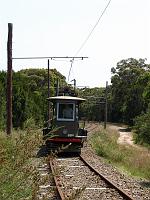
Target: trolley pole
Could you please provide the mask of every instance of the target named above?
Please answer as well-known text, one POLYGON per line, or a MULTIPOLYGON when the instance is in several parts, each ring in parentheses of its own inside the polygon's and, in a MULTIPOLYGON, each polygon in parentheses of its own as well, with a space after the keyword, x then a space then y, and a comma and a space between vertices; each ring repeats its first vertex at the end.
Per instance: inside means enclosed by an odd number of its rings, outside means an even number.
POLYGON ((107 91, 108 85, 108 81, 106 81, 106 85, 105 96, 105 118, 104 125, 104 129, 106 129, 107 119, 107 91))
MULTIPOLYGON (((50 69, 49 58, 48 61, 48 99, 50 97, 50 69)), ((50 125, 50 101, 48 100, 48 128, 50 125)))
POLYGON ((75 83, 73 83, 74 91, 75 93, 76 87, 76 79, 71 80, 75 83))
POLYGON ((13 25, 12 23, 8 23, 8 33, 7 50, 7 102, 6 106, 7 114, 7 135, 10 135, 12 130, 12 35, 13 25))
POLYGON ((74 93, 76 89, 76 79, 74 79, 74 93))

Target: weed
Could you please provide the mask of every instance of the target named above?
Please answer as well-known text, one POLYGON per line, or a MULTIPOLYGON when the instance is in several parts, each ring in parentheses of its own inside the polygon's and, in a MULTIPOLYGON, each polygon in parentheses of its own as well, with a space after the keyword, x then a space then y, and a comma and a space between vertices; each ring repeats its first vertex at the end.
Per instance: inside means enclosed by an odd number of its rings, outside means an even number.
POLYGON ((79 199, 79 198, 84 191, 85 191, 86 187, 87 186, 82 186, 84 187, 81 187, 77 189, 64 199, 67 200, 72 200, 79 199))
POLYGON ((144 149, 138 149, 133 147, 121 145, 117 144, 118 133, 114 131, 109 131, 109 129, 105 130, 102 127, 100 131, 101 132, 97 132, 90 138, 92 146, 95 150, 98 155, 105 158, 106 159, 110 162, 114 164, 122 169, 126 169, 125 170, 132 175, 142 177, 148 179, 150 179, 150 154, 148 150, 144 149))
POLYGON ((41 139, 40 130, 28 129, 24 131, 18 130, 13 132, 11 136, 6 136, 5 133, 0 132, 0 177, 1 181, 0 188, 0 199, 4 200, 7 199, 31 199, 32 193, 34 181, 34 177, 37 176, 36 171, 32 164, 32 157, 35 156, 35 149, 38 147, 42 140, 41 139))

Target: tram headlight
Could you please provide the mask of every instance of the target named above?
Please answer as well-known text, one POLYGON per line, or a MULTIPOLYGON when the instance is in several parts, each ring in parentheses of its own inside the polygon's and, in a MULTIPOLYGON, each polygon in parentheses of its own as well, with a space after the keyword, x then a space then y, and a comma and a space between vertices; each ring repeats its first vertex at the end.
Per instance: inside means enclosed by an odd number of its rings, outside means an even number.
POLYGON ((68 133, 67 129, 63 129, 63 134, 67 134, 68 133))

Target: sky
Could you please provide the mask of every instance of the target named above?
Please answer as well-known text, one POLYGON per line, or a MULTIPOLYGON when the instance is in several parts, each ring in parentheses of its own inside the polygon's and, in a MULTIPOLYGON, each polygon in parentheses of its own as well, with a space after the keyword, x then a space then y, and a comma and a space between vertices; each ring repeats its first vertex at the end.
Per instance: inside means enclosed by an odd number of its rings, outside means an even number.
MULTIPOLYGON (((75 59, 72 65, 72 69, 68 80, 69 71, 71 66, 71 59, 60 59, 50 60, 50 68, 55 68, 63 74, 68 82, 71 82, 72 78, 77 80, 77 86, 96 87, 104 87, 107 80, 109 85, 111 82, 111 68, 116 66, 117 63, 123 59, 134 58, 138 59, 143 58, 147 59, 146 63, 150 63, 150 0, 111 0, 108 8, 83 47, 78 53, 78 51, 89 34, 97 22, 109 0, 11 0, 0 0, 0 70, 7 70, 7 49, 8 23, 13 23, 13 57, 22 57, 45 56, 55 57, 64 56, 87 56, 88 58, 82 60, 80 59, 75 59)), ((17 71, 28 68, 47 68, 47 59, 41 60, 13 60, 13 70, 17 71)))

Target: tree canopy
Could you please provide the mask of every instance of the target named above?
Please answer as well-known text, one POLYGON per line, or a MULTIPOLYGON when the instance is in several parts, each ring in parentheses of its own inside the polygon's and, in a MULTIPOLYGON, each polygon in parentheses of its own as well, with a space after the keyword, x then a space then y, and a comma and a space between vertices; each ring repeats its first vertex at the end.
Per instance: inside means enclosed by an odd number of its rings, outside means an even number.
MULTIPOLYGON (((27 120, 31 118, 35 121, 35 123, 39 125, 40 124, 47 120, 47 104, 48 104, 46 99, 48 96, 48 83, 47 70, 43 69, 25 69, 27 70, 22 70, 17 72, 13 72, 13 96, 12 100, 13 114, 13 127, 19 128, 17 127, 23 128, 24 125, 27 120)), ((6 72, 2 71, 3 72, 0 72, 0 110, 1 110, 0 115, 0 128, 5 128, 6 120, 6 72)), ((62 84, 66 84, 65 79, 65 77, 55 69, 51 69, 50 72, 50 83, 51 81, 50 94, 52 96, 54 96, 55 92, 56 80, 59 79, 61 83, 62 84)))
POLYGON ((140 59, 138 60, 131 58, 130 58, 126 60, 123 60, 117 63, 117 67, 111 69, 112 75, 113 75, 111 79, 112 87, 112 95, 113 119, 117 121, 122 121, 126 123, 133 124, 133 119, 137 116, 139 115, 147 109, 147 106, 149 102, 148 97, 149 95, 148 88, 150 77, 150 65, 146 64, 144 59, 140 59))

